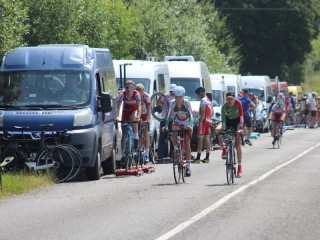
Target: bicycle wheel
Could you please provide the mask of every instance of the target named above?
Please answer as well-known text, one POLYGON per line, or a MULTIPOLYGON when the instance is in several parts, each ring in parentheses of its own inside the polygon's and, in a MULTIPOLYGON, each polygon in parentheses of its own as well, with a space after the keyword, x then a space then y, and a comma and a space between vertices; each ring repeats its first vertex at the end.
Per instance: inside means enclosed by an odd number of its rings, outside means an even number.
POLYGON ((173 167, 173 171, 174 175, 175 183, 178 184, 181 182, 182 177, 182 173, 183 169, 181 168, 180 159, 180 152, 181 154, 180 150, 175 150, 174 152, 173 167))
POLYGON ((82 168, 82 156, 80 152, 74 146, 67 144, 62 144, 58 146, 61 146, 67 148, 67 150, 70 150, 74 158, 74 168, 73 172, 69 178, 68 177, 67 181, 70 181, 74 179, 79 175, 80 171, 82 168))
POLYGON ((282 134, 279 134, 278 137, 277 144, 278 148, 280 148, 282 140, 282 134))
POLYGON ((51 146, 46 149, 43 150, 36 158, 37 166, 39 167, 43 166, 44 168, 48 166, 48 169, 52 170, 54 178, 55 181, 60 183, 63 182, 68 181, 74 171, 74 159, 73 155, 71 151, 64 147, 56 146, 51 146))
POLYGON ((151 113, 154 118, 159 121, 161 121, 165 120, 167 114, 169 103, 168 99, 166 97, 163 93, 159 92, 155 92, 151 97, 151 113))
POLYGON ((233 183, 234 174, 233 169, 233 156, 232 145, 231 147, 229 143, 227 151, 226 169, 226 174, 228 186, 229 185, 232 183, 233 183))

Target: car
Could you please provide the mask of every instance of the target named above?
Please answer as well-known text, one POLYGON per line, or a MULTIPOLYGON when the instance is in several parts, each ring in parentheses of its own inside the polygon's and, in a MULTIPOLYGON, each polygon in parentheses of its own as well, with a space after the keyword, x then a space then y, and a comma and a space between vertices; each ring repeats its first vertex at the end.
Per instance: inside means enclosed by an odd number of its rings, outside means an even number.
POLYGON ((256 122, 255 124, 256 130, 254 130, 260 133, 266 133, 269 131, 268 124, 268 116, 267 109, 263 102, 260 100, 259 100, 256 106, 256 122))

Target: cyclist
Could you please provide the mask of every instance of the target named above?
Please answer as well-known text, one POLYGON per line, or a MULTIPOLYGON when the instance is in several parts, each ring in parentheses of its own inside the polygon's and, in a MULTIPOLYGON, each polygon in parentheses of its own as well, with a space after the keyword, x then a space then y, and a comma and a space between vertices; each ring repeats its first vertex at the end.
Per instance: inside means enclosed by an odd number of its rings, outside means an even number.
POLYGON ((211 146, 210 141, 210 127, 212 123, 212 105, 210 99, 206 96, 206 92, 204 87, 198 87, 195 91, 195 92, 200 99, 199 116, 199 123, 197 131, 198 141, 197 155, 195 159, 194 158, 194 162, 199 163, 200 161, 204 163, 208 163, 209 162, 209 158, 211 146), (201 153, 203 148, 203 142, 204 142, 206 150, 206 156, 204 159, 200 160, 201 153))
POLYGON ((272 144, 276 144, 275 143, 277 139, 276 134, 275 124, 277 123, 279 128, 282 129, 283 125, 283 122, 285 118, 285 110, 286 110, 284 102, 283 93, 279 93, 277 100, 272 107, 271 110, 269 118, 272 122, 272 135, 273 139, 272 144))
MULTIPOLYGON (((165 132, 161 131, 160 132, 158 148, 158 160, 162 159, 164 158, 165 148, 165 132)), ((157 105, 163 105, 162 118, 165 118, 167 115, 169 106, 167 105, 165 100, 161 98, 159 98, 157 102, 157 105)), ((177 85, 175 84, 170 84, 169 89, 169 94, 168 92, 165 96, 169 102, 175 98, 174 95, 174 90, 177 85)), ((160 129, 162 129, 165 125, 165 120, 161 121, 160 122, 160 129)), ((171 143, 170 147, 170 151, 169 156, 172 156, 173 150, 173 144, 171 143)))
MULTIPOLYGON (((116 121, 119 121, 119 116, 120 108, 123 102, 122 118, 121 121, 139 121, 141 116, 141 97, 140 93, 136 90, 134 90, 134 83, 131 79, 125 82, 125 90, 121 91, 118 95, 117 106, 116 117, 116 121)), ((122 132, 121 145, 122 157, 121 161, 124 162, 125 156, 125 145, 126 125, 127 123, 121 123, 122 132)), ((137 148, 139 139, 138 132, 138 123, 132 123, 133 134, 134 144, 134 148, 137 148)))
POLYGON ((248 89, 244 89, 243 92, 243 96, 237 99, 242 103, 243 112, 244 116, 245 129, 244 134, 245 132, 245 143, 251 146, 252 146, 252 144, 250 140, 250 138, 252 131, 252 120, 251 115, 250 113, 256 109, 256 105, 249 99, 249 91, 248 89))
MULTIPOLYGON (((242 157, 241 140, 241 136, 243 129, 243 111, 241 102, 239 100, 235 99, 235 95, 233 91, 231 91, 226 94, 226 100, 227 100, 223 105, 221 111, 221 119, 222 119, 221 123, 217 126, 216 131, 220 132, 227 129, 232 128, 236 130, 235 142, 235 146, 237 154, 238 164, 238 174, 237 178, 242 176, 242 157)), ((223 145, 222 138, 220 134, 219 139, 219 143, 223 150, 222 158, 225 159, 226 157, 226 149, 223 145)))
MULTIPOLYGON (((136 90, 139 91, 139 92, 141 96, 141 117, 142 123, 149 124, 150 124, 151 112, 151 104, 150 95, 145 92, 144 91, 144 85, 140 83, 136 85, 136 90)), ((149 161, 149 153, 150 139, 149 132, 147 128, 145 128, 144 130, 143 128, 143 133, 145 141, 143 144, 144 144, 145 148, 145 153, 144 164, 147 164, 149 161)))
MULTIPOLYGON (((189 128, 189 131, 184 133, 184 147, 187 166, 186 171, 186 176, 189 177, 191 176, 191 169, 190 171, 191 163, 191 149, 190 142, 192 134, 193 124, 193 118, 191 106, 189 100, 184 99, 185 90, 182 86, 178 86, 174 89, 175 99, 170 102, 168 113, 166 118, 165 125, 162 130, 167 132, 168 128, 169 122, 172 121, 172 130, 177 130, 181 128, 181 124, 185 128, 189 128)), ((173 144, 176 144, 177 133, 173 133, 173 144)))

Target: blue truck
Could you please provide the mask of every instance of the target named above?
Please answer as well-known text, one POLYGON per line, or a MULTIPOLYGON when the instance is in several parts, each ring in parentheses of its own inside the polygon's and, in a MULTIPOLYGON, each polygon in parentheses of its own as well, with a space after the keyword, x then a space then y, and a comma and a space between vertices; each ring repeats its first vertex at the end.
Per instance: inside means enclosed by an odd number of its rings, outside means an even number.
POLYGON ((3 58, 0 71, 0 129, 8 130, 13 134, 22 134, 15 130, 14 126, 27 126, 28 130, 23 134, 31 138, 40 131, 40 124, 53 124, 53 128, 49 129, 47 135, 57 130, 66 130, 72 136, 69 143, 76 147, 81 153, 88 180, 98 180, 103 172, 107 174, 113 174, 116 168, 115 152, 117 137, 117 131, 114 124, 116 106, 117 88, 114 69, 110 51, 108 49, 92 48, 86 45, 68 45, 52 44, 29 47, 19 47, 8 53, 3 58))

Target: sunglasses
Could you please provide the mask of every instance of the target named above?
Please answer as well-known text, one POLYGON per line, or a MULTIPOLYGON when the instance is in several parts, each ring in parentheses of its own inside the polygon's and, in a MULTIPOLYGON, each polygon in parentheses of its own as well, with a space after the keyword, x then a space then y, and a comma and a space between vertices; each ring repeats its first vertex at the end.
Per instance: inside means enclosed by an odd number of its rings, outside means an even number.
POLYGON ((131 86, 126 86, 125 89, 133 89, 135 87, 131 86))

